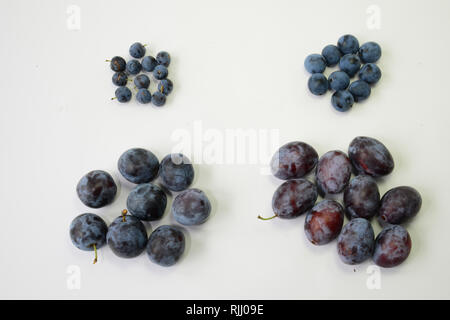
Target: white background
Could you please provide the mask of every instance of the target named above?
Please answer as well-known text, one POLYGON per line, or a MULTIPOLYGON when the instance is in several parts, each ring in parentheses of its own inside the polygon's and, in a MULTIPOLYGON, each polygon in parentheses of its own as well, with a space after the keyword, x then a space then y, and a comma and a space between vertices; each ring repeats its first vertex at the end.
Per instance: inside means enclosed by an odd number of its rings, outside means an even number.
MULTIPOLYGON (((450 240, 449 171, 449 58, 450 2, 446 1, 138 1, 3 1, 0 5, 0 89, 0 197, 1 201, 0 240, 0 298, 176 298, 253 298, 257 299, 362 298, 450 298, 450 259, 448 247, 450 240), (397 164, 394 172, 379 183, 381 193, 400 185, 410 185, 419 190, 423 198, 422 210, 408 228, 414 243, 410 258, 400 267, 380 271, 381 289, 371 291, 367 286, 369 261, 356 267, 341 264, 334 244, 317 248, 307 242, 303 230, 304 216, 294 220, 258 221, 257 214, 271 216, 271 196, 281 182, 260 172, 264 164, 196 164, 195 186, 208 192, 214 208, 211 218, 202 227, 188 228, 189 246, 183 261, 171 268, 163 268, 151 263, 145 254, 131 261, 118 258, 106 247, 101 249, 98 264, 92 265, 92 253, 77 250, 70 242, 68 228, 72 218, 83 212, 96 212, 109 223, 121 213, 131 186, 120 179, 120 193, 113 204, 97 211, 84 207, 76 196, 75 187, 82 175, 93 169, 105 169, 117 176, 116 162, 122 151, 135 146, 149 148, 160 158, 171 152, 177 142, 171 136, 177 129, 192 133, 195 121, 200 121, 204 129, 216 129, 224 136, 227 129, 279 129, 280 144, 294 140, 309 142, 321 154, 333 149, 346 150, 354 136, 365 135, 380 139, 390 150, 397 164), (341 114, 331 109, 329 92, 325 97, 313 97, 306 88, 308 76, 303 67, 304 57, 318 51, 347 32, 356 35, 361 43, 372 40, 382 44, 383 55, 379 63, 384 75, 367 101, 356 105, 349 113, 341 114), (104 60, 115 55, 128 56, 129 45, 136 41, 149 44, 150 55, 164 49, 171 53, 173 61, 169 70, 175 89, 164 108, 111 102, 114 90, 111 80, 112 72, 104 60), (71 15, 65 11, 72 3, 80 7, 80 30, 70 30, 71 15), (81 289, 70 291, 68 266, 79 266, 81 289), (379 29, 372 13, 368 7, 379 11, 379 29)), ((173 222, 168 208, 163 220, 151 226, 173 222)))

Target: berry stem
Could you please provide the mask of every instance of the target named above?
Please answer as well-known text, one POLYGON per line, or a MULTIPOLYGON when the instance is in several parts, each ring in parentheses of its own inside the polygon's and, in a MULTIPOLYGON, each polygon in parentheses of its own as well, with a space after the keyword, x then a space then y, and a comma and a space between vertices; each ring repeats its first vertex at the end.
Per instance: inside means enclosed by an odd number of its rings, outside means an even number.
POLYGON ((93 244, 93 245, 95 256, 93 263, 94 264, 96 264, 98 259, 97 249, 96 244, 93 244))
POLYGON ((128 213, 127 209, 123 209, 122 212, 122 218, 123 222, 126 222, 126 218, 125 218, 127 213, 128 213))
POLYGON ((107 60, 109 59, 105 60, 105 62, 111 62, 111 60, 107 60))
POLYGON ((265 218, 260 215, 258 215, 258 219, 263 220, 270 220, 275 218, 279 216, 276 214, 275 215, 271 217, 265 218))

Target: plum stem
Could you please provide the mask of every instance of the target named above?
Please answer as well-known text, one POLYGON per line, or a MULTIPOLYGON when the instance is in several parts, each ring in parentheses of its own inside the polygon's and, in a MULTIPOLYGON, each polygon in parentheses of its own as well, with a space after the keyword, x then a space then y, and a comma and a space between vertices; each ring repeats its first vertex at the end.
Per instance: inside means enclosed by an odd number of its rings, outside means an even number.
POLYGON ((105 62, 111 62, 111 60, 107 60, 109 59, 105 60, 105 62))
POLYGON ((270 220, 275 218, 279 216, 276 214, 275 215, 271 217, 265 218, 260 215, 258 215, 258 219, 263 220, 270 220))
POLYGON ((127 209, 123 209, 122 212, 122 218, 123 222, 126 222, 126 218, 125 217, 128 212, 127 209))
POLYGON ((94 264, 96 264, 98 259, 97 249, 96 244, 93 244, 93 245, 95 256, 93 263, 94 264))
POLYGON ((115 100, 116 98, 117 97, 113 97, 112 99, 111 97, 111 100, 115 100))

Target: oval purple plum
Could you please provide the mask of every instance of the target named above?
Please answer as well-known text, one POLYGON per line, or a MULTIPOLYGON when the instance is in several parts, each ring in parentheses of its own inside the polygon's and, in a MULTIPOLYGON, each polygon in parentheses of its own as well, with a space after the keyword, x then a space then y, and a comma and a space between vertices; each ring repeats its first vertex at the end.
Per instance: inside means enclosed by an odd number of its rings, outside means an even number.
POLYGON ((349 146, 348 154, 351 161, 358 174, 366 174, 375 177, 385 176, 393 171, 394 167, 394 161, 388 149, 378 140, 368 137, 355 137, 349 146))
POLYGON ((323 200, 314 206, 308 213, 305 220, 304 228, 306 236, 310 242, 316 245, 323 245, 328 243, 335 239, 339 234, 342 228, 344 219, 344 209, 337 201, 331 200, 323 200))
POLYGON ((316 171, 316 180, 318 191, 321 196, 328 194, 337 194, 343 191, 346 186, 347 186, 351 176, 351 164, 349 159, 345 153, 341 151, 330 151, 326 153, 319 159, 316 171))
POLYGON ((318 159, 318 155, 314 148, 303 142, 294 141, 286 144, 279 148, 279 149, 273 156, 270 164, 273 175, 278 178, 283 180, 298 179, 303 177, 312 170, 313 170, 317 163, 318 159))

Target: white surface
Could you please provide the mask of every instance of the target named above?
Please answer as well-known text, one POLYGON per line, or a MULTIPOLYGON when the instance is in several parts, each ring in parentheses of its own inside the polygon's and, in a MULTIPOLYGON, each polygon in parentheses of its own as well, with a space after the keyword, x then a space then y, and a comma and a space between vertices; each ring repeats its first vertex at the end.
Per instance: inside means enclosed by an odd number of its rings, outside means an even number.
MULTIPOLYGON (((231 1, 10 1, 0 3, 1 71, 0 146, 2 153, 0 164, 1 229, 0 236, 0 298, 273 298, 301 299, 306 298, 450 298, 450 260, 448 246, 450 241, 449 182, 449 53, 450 1, 231 1), (92 169, 105 169, 117 175, 116 160, 125 149, 136 146, 149 148, 160 158, 172 151, 177 142, 170 139, 175 130, 184 130, 193 135, 195 121, 201 121, 204 130, 215 129, 224 137, 227 129, 279 129, 280 144, 293 140, 309 142, 321 154, 332 149, 346 150, 351 139, 359 135, 375 136, 386 144, 395 158, 396 167, 393 173, 379 183, 381 193, 397 185, 412 185, 424 196, 422 210, 408 228, 413 240, 413 250, 407 262, 398 268, 381 271, 381 290, 371 290, 366 287, 368 262, 356 267, 343 265, 337 257, 335 243, 318 248, 308 244, 303 231, 304 216, 292 221, 258 221, 257 214, 271 215, 271 195, 281 182, 261 173, 262 164, 196 164, 195 186, 209 193, 214 207, 210 220, 200 228, 189 228, 189 250, 179 265, 166 269, 151 264, 145 254, 131 261, 118 258, 106 247, 101 250, 98 265, 92 265, 92 254, 76 250, 69 241, 68 227, 73 217, 84 212, 96 212, 109 222, 120 214, 131 186, 121 181, 121 191, 113 205, 97 210, 85 208, 76 196, 75 186, 81 176, 92 169), (330 105, 331 94, 318 99, 307 92, 303 61, 307 54, 317 52, 346 32, 355 34, 361 43, 372 40, 382 44, 383 54, 380 64, 384 75, 367 102, 356 105, 350 113, 338 114, 330 105), (176 87, 165 108, 158 109, 131 103, 122 105, 108 99, 113 96, 112 73, 104 59, 116 55, 128 57, 128 46, 137 40, 149 44, 151 54, 164 49, 174 57, 169 71, 176 87), (66 10, 73 3, 81 9, 81 30, 68 30, 66 10), (80 266, 80 290, 69 290, 67 267, 80 266), (370 29, 371 15, 365 11, 373 4, 380 9, 380 29, 370 29)), ((172 223, 168 209, 161 223, 172 223)))

